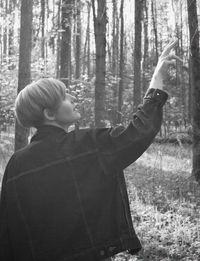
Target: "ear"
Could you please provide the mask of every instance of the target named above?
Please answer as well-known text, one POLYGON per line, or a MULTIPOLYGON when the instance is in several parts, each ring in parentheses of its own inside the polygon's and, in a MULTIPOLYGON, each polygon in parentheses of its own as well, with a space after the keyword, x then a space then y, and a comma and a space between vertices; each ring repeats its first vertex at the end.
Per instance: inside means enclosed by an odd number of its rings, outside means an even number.
POLYGON ((55 116, 54 111, 53 113, 50 109, 46 109, 46 107, 43 112, 44 116, 45 119, 49 121, 54 121, 55 120, 55 116))

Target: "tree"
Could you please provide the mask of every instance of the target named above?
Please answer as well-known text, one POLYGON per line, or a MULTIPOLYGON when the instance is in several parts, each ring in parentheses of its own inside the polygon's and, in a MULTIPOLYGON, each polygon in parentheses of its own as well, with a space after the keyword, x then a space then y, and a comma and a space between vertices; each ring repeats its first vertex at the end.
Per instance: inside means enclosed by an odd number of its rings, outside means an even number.
POLYGON ((45 56, 45 5, 46 7, 45 3, 46 3, 45 1, 47 0, 41 0, 41 25, 42 29, 41 27, 42 33, 41 48, 41 56, 44 60, 45 56))
POLYGON ((60 77, 66 85, 67 88, 69 85, 69 81, 71 77, 71 26, 73 1, 71 0, 63 0, 62 5, 62 31, 61 45, 60 58, 60 77))
MULTIPOLYGON (((19 60, 18 86, 18 93, 28 84, 30 83, 31 79, 31 61, 32 39, 32 9, 33 5, 32 0, 22 0, 21 3, 21 20, 20 39, 19 60)), ((28 140, 28 138, 29 130, 23 127, 17 122, 16 121, 15 130, 15 150, 17 150, 23 147, 27 144, 28 140)))
POLYGON ((119 22, 118 11, 117 0, 112 0, 113 9, 112 12, 112 67, 112 75, 114 79, 113 86, 113 105, 112 120, 114 125, 117 124, 118 119, 119 121, 121 120, 117 118, 120 117, 117 113, 118 109, 118 78, 119 58, 119 22))
POLYGON ((83 74, 85 74, 87 68, 87 74, 88 82, 90 77, 91 71, 91 67, 90 50, 90 24, 91 8, 91 2, 89 1, 86 2, 87 7, 87 11, 88 15, 87 18, 87 23, 86 34, 84 46, 83 61, 83 74))
POLYGON ((142 29, 143 35, 143 52, 141 65, 142 75, 141 79, 142 97, 146 91, 146 75, 145 75, 147 67, 148 49, 148 43, 149 45, 148 36, 148 9, 146 0, 144 0, 143 5, 143 19, 142 23, 143 27, 142 29))
POLYGON ((76 7, 76 13, 77 11, 76 16, 77 16, 76 19, 77 19, 76 26, 76 52, 75 57, 76 63, 75 78, 78 79, 80 78, 80 60, 81 44, 81 21, 80 12, 81 4, 80 0, 77 0, 76 7))
POLYGON ((133 97, 134 101, 134 112, 136 108, 137 108, 141 101, 141 36, 142 26, 141 24, 142 16, 143 0, 136 0, 135 3, 135 31, 134 50, 134 93, 133 97))
MULTIPOLYGON (((60 30, 62 25, 61 24, 61 0, 59 0, 58 3, 57 20, 57 26, 59 30, 58 29, 57 42, 57 55, 56 70, 56 74, 57 78, 60 78, 60 72, 61 56, 61 37, 60 30)), ((62 33, 62 30, 61 31, 62 33)))
POLYGON ((117 122, 120 123, 121 123, 121 118, 122 112, 121 114, 122 109, 123 93, 124 77, 123 73, 124 75, 124 19, 123 12, 124 4, 124 0, 121 0, 120 13, 121 23, 120 40, 120 56, 119 73, 119 82, 118 99, 118 117, 117 122))
POLYGON ((151 0, 151 9, 152 17, 153 29, 155 40, 155 45, 156 59, 155 64, 157 64, 159 54, 158 53, 158 40, 157 25, 157 20, 156 7, 154 1, 155 0, 151 0))
POLYGON ((199 42, 199 35, 198 24, 197 7, 196 0, 187 0, 188 10, 188 17, 190 37, 190 49, 191 71, 191 76, 192 98, 192 117, 193 139, 193 144, 192 149, 193 153, 192 170, 193 175, 194 175, 199 183, 200 183, 200 116, 199 118, 200 112, 200 65, 199 42))
POLYGON ((106 66, 105 62, 106 54, 106 25, 107 21, 106 12, 106 0, 97 0, 97 6, 98 4, 97 11, 95 5, 95 0, 92 0, 92 4, 94 23, 95 40, 96 56, 96 71, 95 92, 95 125, 99 127, 100 126, 104 126, 105 112, 105 82, 106 66))

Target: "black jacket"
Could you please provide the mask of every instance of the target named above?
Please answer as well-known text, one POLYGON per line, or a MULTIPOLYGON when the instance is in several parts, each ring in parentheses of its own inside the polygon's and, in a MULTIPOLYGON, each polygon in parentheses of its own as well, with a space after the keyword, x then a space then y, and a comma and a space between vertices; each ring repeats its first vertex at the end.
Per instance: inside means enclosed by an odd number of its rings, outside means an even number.
POLYGON ((135 161, 150 145, 160 128, 162 116, 162 107, 167 98, 167 94, 159 90, 151 89, 146 95, 143 104, 133 116, 133 120, 127 128, 119 127, 115 128, 87 129, 66 133, 63 129, 52 126, 42 126, 33 137, 30 144, 12 156, 6 168, 3 180, 0 203, 0 261, 66 261, 70 260, 85 261, 97 261, 129 249, 133 254, 141 249, 141 245, 135 233, 132 223, 123 169, 135 161))

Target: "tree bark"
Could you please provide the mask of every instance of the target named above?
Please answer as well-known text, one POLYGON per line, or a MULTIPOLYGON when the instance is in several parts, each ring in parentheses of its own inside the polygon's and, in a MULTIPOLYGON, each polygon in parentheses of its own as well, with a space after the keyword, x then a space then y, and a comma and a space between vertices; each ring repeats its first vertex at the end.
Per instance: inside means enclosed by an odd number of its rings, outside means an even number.
POLYGON ((88 2, 88 23, 87 36, 87 40, 88 38, 87 43, 88 43, 87 48, 87 70, 88 80, 90 79, 91 73, 91 60, 90 41, 91 43, 90 38, 90 18, 91 8, 91 4, 92 3, 88 2))
POLYGON ((192 169, 192 173, 195 177, 198 182, 200 183, 200 116, 199 118, 200 112, 200 65, 199 42, 199 35, 198 24, 197 7, 196 0, 187 0, 188 8, 188 19, 189 23, 190 41, 190 51, 191 71, 191 75, 192 97, 192 117, 193 139, 193 143, 192 148, 193 154, 192 169))
POLYGON ((115 0, 113 0, 113 11, 112 18, 113 22, 112 35, 112 53, 112 72, 113 76, 116 76, 118 73, 118 41, 119 43, 118 37, 118 33, 119 29, 118 28, 119 24, 118 22, 117 5, 117 1, 115 0))
MULTIPOLYGON (((57 55, 56 70, 56 77, 59 78, 60 78, 60 73, 61 57, 61 34, 58 30, 57 41, 57 46, 56 51, 57 49, 57 55)), ((58 11, 57 20, 57 24, 59 31, 61 28, 61 0, 59 0, 58 5, 58 11)))
POLYGON ((118 75, 119 61, 118 63, 119 55, 119 21, 117 5, 117 1, 115 0, 112 1, 113 6, 112 17, 113 22, 112 34, 112 74, 115 79, 115 80, 113 83, 113 105, 112 120, 114 125, 116 125, 118 120, 117 118, 118 114, 117 115, 118 105, 118 75))
POLYGON ((121 123, 122 117, 122 109, 123 93, 124 77, 123 73, 124 75, 124 18, 123 14, 124 4, 124 0, 121 0, 120 13, 121 23, 120 40, 120 55, 119 72, 119 81, 118 98, 118 112, 117 123, 121 123))
POLYGON ((42 35, 41 44, 41 58, 43 58, 44 60, 45 56, 45 38, 44 40, 45 36, 45 1, 47 0, 41 0, 41 31, 42 35))
POLYGON ((80 9, 80 0, 77 0, 77 23, 76 40, 76 66, 75 77, 76 79, 80 79, 80 60, 81 44, 81 26, 80 9))
MULTIPOLYGON (((32 15, 33 17, 32 10, 32 0, 22 0, 21 3, 21 21, 20 38, 19 59, 19 63, 18 84, 18 93, 28 84, 30 83, 31 79, 31 60, 32 38, 32 15)), ((23 127, 16 121, 15 130, 15 150, 17 150, 25 146, 28 142, 28 138, 29 130, 23 127)))
POLYGON ((142 14, 143 0, 139 0, 135 1, 135 32, 134 51, 134 80, 133 103, 133 107, 134 111, 136 110, 141 101, 141 32, 142 27, 141 22, 142 18, 142 14))
POLYGON ((92 0, 92 5, 94 21, 95 42, 96 52, 96 71, 95 92, 95 124, 98 128, 105 125, 104 121, 105 119, 105 82, 106 66, 105 62, 106 54, 106 22, 107 24, 106 15, 106 0, 97 0, 97 4, 98 6, 96 11, 95 4, 95 0, 92 0), (96 13, 97 10, 97 15, 96 13))
POLYGON ((89 1, 87 1, 87 10, 88 14, 87 19, 87 23, 86 36, 84 45, 83 62, 83 74, 85 74, 87 68, 87 76, 88 80, 89 80, 91 72, 91 67, 90 50, 90 22, 91 6, 91 2, 89 1))
POLYGON ((147 84, 146 78, 146 74, 145 74, 147 67, 148 48, 149 41, 148 40, 148 9, 146 0, 144 0, 143 3, 143 37, 143 55, 141 65, 142 73, 141 84, 142 92, 142 96, 144 95, 147 89, 146 82, 147 84))
POLYGON ((71 77, 71 25, 72 13, 72 9, 73 1, 71 0, 63 0, 62 5, 62 30, 61 46, 60 59, 60 77, 67 87, 69 86, 69 82, 71 77))
POLYGON ((151 8, 152 16, 153 28, 155 40, 155 48, 156 56, 155 65, 157 64, 158 60, 158 55, 159 57, 158 50, 158 38, 157 27, 156 23, 157 25, 156 19, 157 21, 156 13, 156 9, 154 4, 154 0, 151 0, 151 8))

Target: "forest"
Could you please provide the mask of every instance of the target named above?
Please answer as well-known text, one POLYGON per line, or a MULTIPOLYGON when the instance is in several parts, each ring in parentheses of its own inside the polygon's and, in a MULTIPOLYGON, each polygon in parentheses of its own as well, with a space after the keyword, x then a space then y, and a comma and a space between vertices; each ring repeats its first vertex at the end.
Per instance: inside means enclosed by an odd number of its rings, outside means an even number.
POLYGON ((126 126, 132 119, 134 113, 142 102, 162 50, 173 39, 178 39, 178 44, 173 52, 184 61, 177 61, 175 65, 170 66, 168 79, 165 83, 165 89, 169 95, 168 100, 163 109, 163 120, 161 129, 150 148, 133 164, 126 169, 125 173, 134 227, 142 242, 143 249, 135 258, 126 253, 118 254, 113 260, 153 260, 167 260, 200 261, 200 192, 198 183, 200 179, 200 136, 200 68, 199 45, 200 1, 196 0, 38 0, 0 0, 0 162, 0 181, 1 183, 6 164, 14 151, 26 145, 35 130, 23 128, 16 122, 14 112, 14 104, 17 93, 29 83, 43 77, 56 77, 65 83, 67 90, 77 98, 79 110, 82 116, 75 128, 98 127, 110 127, 122 124, 126 126))

